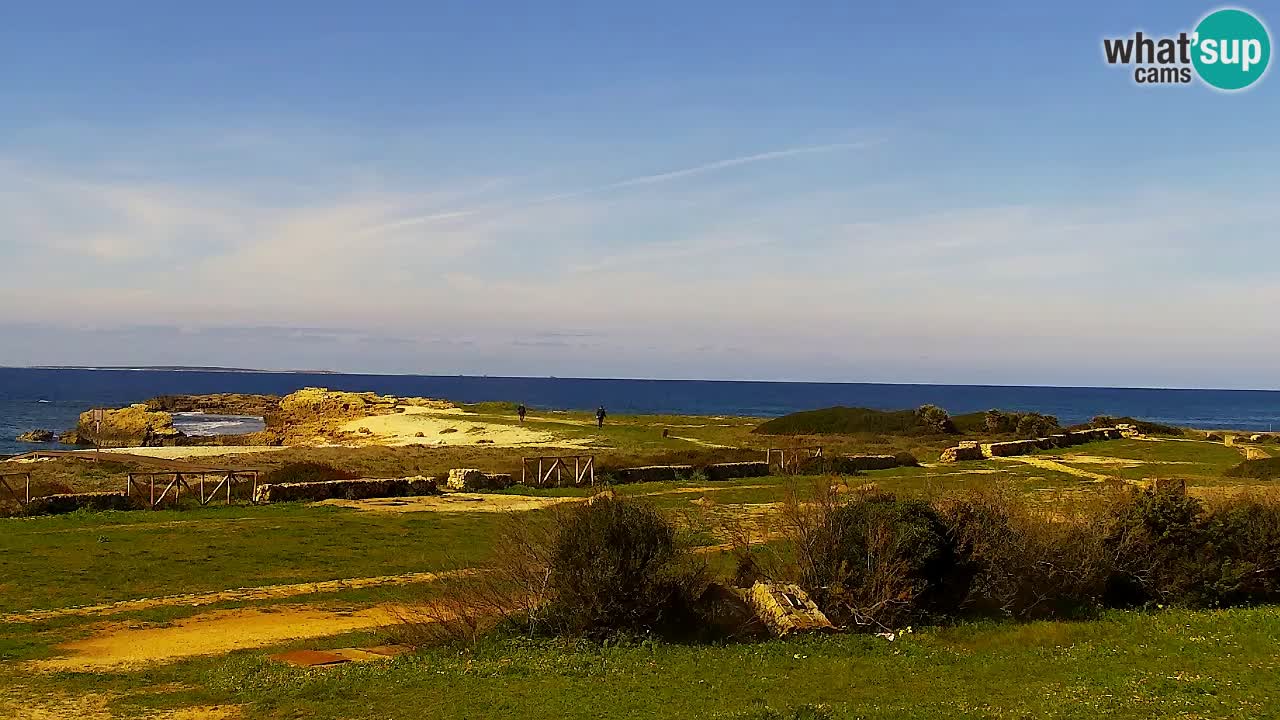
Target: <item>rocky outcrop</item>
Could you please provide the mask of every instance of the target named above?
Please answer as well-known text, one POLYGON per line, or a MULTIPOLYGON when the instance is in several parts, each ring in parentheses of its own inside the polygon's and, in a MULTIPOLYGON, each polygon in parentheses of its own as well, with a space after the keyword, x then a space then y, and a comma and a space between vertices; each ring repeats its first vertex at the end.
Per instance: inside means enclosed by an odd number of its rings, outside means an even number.
POLYGON ((615 483, 660 482, 672 482, 688 478, 693 470, 693 465, 666 465, 662 466, 643 466, 617 469, 610 472, 615 483))
POLYGON ((508 487, 513 484, 512 475, 505 473, 487 473, 478 469, 466 468, 450 469, 447 481, 447 487, 453 490, 462 491, 496 490, 508 487))
POLYGON ((104 411, 101 426, 95 430, 92 410, 81 413, 75 432, 76 444, 97 444, 103 447, 167 446, 180 444, 186 436, 173 426, 172 416, 166 412, 149 410, 146 404, 136 404, 124 408, 104 411))
POLYGON ((16 441, 20 442, 35 443, 48 443, 54 441, 55 437, 54 432, 44 429, 36 429, 21 434, 16 437, 16 441))
POLYGON ((739 478, 762 477, 769 475, 769 464, 764 461, 748 461, 744 462, 731 462, 710 464, 702 468, 708 481, 721 481, 739 478))
POLYGON ((368 392, 350 392, 329 390, 325 388, 305 388, 280 398, 275 407, 263 414, 267 428, 259 435, 266 444, 287 444, 306 443, 320 437, 334 440, 349 439, 342 426, 354 419, 404 412, 405 407, 426 407, 436 409, 448 409, 454 407, 451 403, 424 398, 405 398, 368 392))
POLYGON ((232 393, 217 393, 198 395, 162 395, 145 401, 149 410, 169 412, 199 412, 208 414, 250 416, 264 417, 278 408, 281 398, 275 395, 232 393))

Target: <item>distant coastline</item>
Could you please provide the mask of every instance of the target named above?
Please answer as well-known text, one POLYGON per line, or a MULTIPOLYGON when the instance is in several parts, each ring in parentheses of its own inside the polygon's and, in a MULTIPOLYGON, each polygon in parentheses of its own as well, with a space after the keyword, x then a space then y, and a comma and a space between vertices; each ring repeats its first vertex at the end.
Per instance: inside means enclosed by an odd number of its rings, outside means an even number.
POLYGON ((85 366, 66 365, 38 365, 34 366, 8 366, 4 369, 63 370, 104 371, 184 372, 235 373, 260 374, 296 374, 319 375, 337 375, 342 373, 330 370, 306 370, 302 369, 280 370, 272 370, 252 368, 241 368, 214 366, 85 366))

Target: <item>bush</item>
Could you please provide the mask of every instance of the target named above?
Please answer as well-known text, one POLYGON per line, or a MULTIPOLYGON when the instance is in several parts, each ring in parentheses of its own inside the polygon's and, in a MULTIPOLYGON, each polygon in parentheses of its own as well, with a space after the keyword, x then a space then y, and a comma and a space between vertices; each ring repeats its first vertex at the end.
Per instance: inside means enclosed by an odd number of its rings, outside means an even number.
POLYGON ((1166 485, 1131 491, 1111 509, 1110 527, 1103 542, 1115 561, 1106 593, 1106 603, 1113 607, 1131 607, 1153 602, 1172 602, 1187 596, 1195 582, 1194 557, 1201 544, 1199 521, 1204 509, 1199 501, 1187 495, 1184 489, 1166 485))
POLYGON ((694 607, 706 584, 706 569, 679 543, 674 525, 653 508, 632 501, 605 497, 565 510, 549 554, 547 588, 549 601, 544 617, 549 628, 559 634, 577 637, 602 637, 620 632, 677 635, 692 631, 697 625, 694 607))
POLYGON ((326 463, 306 461, 288 463, 269 471, 262 476, 261 482, 265 484, 272 484, 357 479, 361 475, 340 469, 326 463))
POLYGON ((919 407, 916 412, 919 423, 935 433, 942 434, 956 433, 956 429, 947 411, 935 405, 926 404, 919 407))
POLYGON ((1015 434, 1021 438, 1027 439, 1043 437, 1061 432, 1061 427, 1058 419, 1054 416, 1031 412, 1009 412, 993 409, 984 413, 984 431, 989 434, 1015 434))
MULTIPOLYGON (((956 545, 957 562, 973 574, 972 580, 959 610, 966 615, 1010 617, 1023 620, 1086 616, 1100 607, 1109 570, 1098 531, 1085 514, 1062 519, 1049 517, 1028 503, 1023 496, 1005 488, 990 488, 943 500, 938 508, 956 545)), ((1060 507, 1060 513, 1074 508, 1060 507)))
POLYGON ((1113 427, 1119 424, 1131 424, 1141 433, 1145 435, 1158 435, 1178 437, 1185 435, 1185 429, 1174 426, 1155 422, 1141 420, 1126 416, 1119 417, 1100 415, 1093 418, 1087 427, 1098 428, 1113 427))
POLYGON ((919 460, 911 453, 903 451, 893 454, 900 466, 907 467, 917 467, 920 465, 919 460))
POLYGON ((833 622, 887 630, 913 622, 943 618, 955 608, 969 582, 962 569, 957 566, 954 546, 938 513, 927 502, 901 501, 888 494, 864 493, 846 501, 820 488, 812 503, 801 503, 793 499, 788 508, 790 535, 798 553, 800 582, 833 622))

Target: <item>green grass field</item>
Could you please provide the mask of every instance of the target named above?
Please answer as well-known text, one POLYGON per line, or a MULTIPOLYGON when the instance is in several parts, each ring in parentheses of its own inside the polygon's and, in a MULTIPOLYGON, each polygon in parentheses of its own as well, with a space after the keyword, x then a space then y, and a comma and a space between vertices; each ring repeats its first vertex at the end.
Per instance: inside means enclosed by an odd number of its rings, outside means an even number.
MULTIPOLYGON (((0 519, 0 718, 395 718, 456 717, 586 718, 601 717, 848 718, 1254 718, 1280 715, 1280 694, 1275 691, 1280 608, 1112 613, 1088 622, 981 623, 917 629, 892 641, 863 634, 706 646, 634 642, 611 645, 492 638, 469 650, 429 648, 383 663, 299 670, 268 658, 280 650, 380 644, 398 637, 394 626, 246 644, 213 654, 178 655, 153 664, 49 670, 42 662, 79 657, 88 641, 115 634, 172 631, 180 640, 188 625, 228 614, 286 618, 304 609, 343 618, 370 608, 419 602, 449 591, 450 581, 298 587, 276 597, 236 589, 447 571, 484 564, 503 515, 473 512, 373 512, 318 505, 287 504, 0 519), (106 611, 70 609, 133 599, 147 602, 106 611), (195 601, 166 596, 233 591, 195 601), (26 611, 62 609, 37 619, 26 611)), ((1040 464, 1005 459, 878 471, 836 479, 853 487, 869 483, 901 495, 930 495, 999 483, 1050 499, 1055 491, 1089 492, 1105 482, 1070 472, 1079 469, 1117 482, 1179 477, 1209 493, 1236 486, 1265 487, 1266 480, 1223 477, 1243 456, 1238 449, 1202 442, 1119 440, 1036 454, 1040 464)), ((748 419, 613 418, 603 434, 586 424, 590 417, 566 414, 533 422, 564 425, 572 437, 590 439, 609 462, 687 457, 697 453, 755 452, 774 441, 751 435, 748 419)), ((681 519, 704 545, 724 543, 723 525, 745 517, 764 516, 812 478, 765 477, 728 482, 647 483, 617 487, 681 519)), ((519 457, 520 450, 411 448, 287 449, 268 459, 329 459, 372 474, 388 475, 467 461, 492 470, 519 457)), ((939 448, 869 436, 823 439, 826 446, 854 453, 909 448, 931 461, 939 448)), ((593 489, 514 489, 505 494, 584 496, 593 489)), ((711 567, 728 571, 728 555, 712 551, 711 567)), ((95 468, 84 479, 100 483, 114 468, 95 468)), ((47 469, 76 482, 73 464, 47 469)))

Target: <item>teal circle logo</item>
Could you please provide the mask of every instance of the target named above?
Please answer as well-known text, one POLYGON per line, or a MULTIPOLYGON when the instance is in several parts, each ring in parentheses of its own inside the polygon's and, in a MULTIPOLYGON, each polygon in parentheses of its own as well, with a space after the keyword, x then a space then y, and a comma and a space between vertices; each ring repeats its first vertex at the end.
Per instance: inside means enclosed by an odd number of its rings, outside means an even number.
POLYGON ((1200 78, 1212 87, 1226 91, 1240 90, 1249 87, 1262 77, 1268 67, 1271 51, 1270 35, 1262 22, 1250 13, 1237 9, 1222 9, 1209 14, 1196 27, 1194 39, 1193 64, 1200 78))

